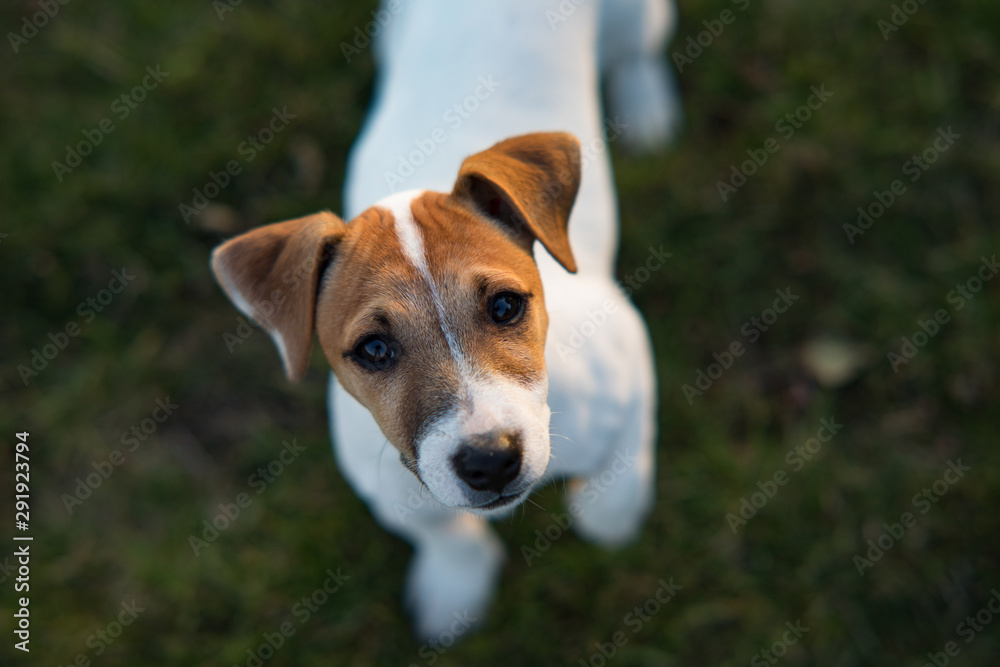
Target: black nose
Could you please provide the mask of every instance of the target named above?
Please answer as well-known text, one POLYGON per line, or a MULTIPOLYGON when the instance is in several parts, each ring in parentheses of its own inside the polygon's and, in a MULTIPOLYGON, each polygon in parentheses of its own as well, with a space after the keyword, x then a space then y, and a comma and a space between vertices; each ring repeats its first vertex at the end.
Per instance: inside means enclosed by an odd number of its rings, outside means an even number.
POLYGON ((468 438, 460 447, 452 459, 457 474, 472 488, 479 491, 494 491, 501 494, 506 485, 516 478, 519 472, 521 463, 521 445, 519 435, 514 433, 487 433, 468 438))

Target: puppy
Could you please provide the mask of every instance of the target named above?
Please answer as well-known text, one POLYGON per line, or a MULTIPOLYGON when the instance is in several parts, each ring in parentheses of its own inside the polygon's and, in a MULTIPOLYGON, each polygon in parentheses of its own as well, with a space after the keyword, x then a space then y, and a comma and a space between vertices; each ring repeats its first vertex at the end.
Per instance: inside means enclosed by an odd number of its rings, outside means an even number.
POLYGON ((222 244, 212 255, 212 270, 234 305, 269 331, 293 382, 306 372, 314 331, 332 368, 329 403, 335 454, 344 475, 381 524, 416 547, 407 586, 419 636, 432 639, 449 630, 457 618, 482 619, 504 557, 500 543, 483 518, 507 514, 539 485, 556 478, 567 479, 569 513, 575 530, 589 540, 612 546, 634 538, 653 499, 656 393, 651 349, 644 321, 612 279, 617 243, 617 212, 606 143, 621 137, 640 146, 657 145, 669 137, 678 114, 658 52, 673 22, 669 6, 656 0, 589 2, 518 0, 439 1, 427 3, 391 2, 375 55, 381 70, 373 109, 350 158, 345 194, 346 223, 328 211, 262 227, 222 244), (602 119, 598 82, 602 70, 617 82, 608 87, 616 114, 602 119))

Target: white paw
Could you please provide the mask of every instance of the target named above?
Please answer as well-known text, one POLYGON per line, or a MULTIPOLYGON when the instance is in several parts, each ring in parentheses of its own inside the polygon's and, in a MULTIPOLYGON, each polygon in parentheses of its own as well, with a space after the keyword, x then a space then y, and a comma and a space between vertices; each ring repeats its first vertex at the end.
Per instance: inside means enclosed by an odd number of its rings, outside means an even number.
POLYGON ((637 479, 633 475, 613 477, 607 469, 602 475, 597 475, 587 480, 577 479, 570 482, 567 497, 567 502, 575 518, 574 528, 584 539, 609 547, 617 547, 633 540, 638 534, 651 503, 651 493, 648 482, 637 479))
POLYGON ((622 140, 627 149, 635 151, 651 151, 664 147, 673 139, 681 122, 682 112, 672 75, 658 59, 638 58, 618 65, 609 73, 608 88, 608 98, 612 117, 624 125, 622 140))
POLYGON ((407 601, 415 616, 415 632, 420 638, 429 642, 450 643, 483 620, 494 590, 497 577, 505 558, 501 542, 478 518, 471 515, 460 515, 442 532, 435 531, 433 538, 422 540, 417 546, 408 577, 407 590, 407 601))

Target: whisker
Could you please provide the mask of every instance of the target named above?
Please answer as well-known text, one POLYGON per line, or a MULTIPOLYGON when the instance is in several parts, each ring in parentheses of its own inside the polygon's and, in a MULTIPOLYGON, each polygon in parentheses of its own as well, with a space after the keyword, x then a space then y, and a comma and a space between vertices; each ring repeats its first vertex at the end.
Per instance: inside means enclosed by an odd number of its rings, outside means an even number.
POLYGON ((379 451, 377 458, 378 464, 378 483, 380 487, 384 488, 381 473, 382 471, 380 463, 386 448, 390 444, 387 438, 383 443, 382 447, 379 451))
POLYGON ((526 498, 526 502, 530 502, 533 505, 539 509, 545 511, 545 508, 540 505, 536 502, 530 497, 526 498))

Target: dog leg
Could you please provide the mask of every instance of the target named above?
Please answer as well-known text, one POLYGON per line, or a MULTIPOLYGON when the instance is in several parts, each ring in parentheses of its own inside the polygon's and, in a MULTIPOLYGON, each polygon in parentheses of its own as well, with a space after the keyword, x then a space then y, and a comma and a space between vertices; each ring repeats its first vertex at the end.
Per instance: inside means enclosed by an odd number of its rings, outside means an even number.
POLYGON ((630 150, 653 150, 670 142, 680 124, 682 113, 673 72, 663 61, 663 47, 675 28, 675 7, 672 0, 617 0, 602 2, 600 34, 601 67, 605 75, 610 117, 620 120, 624 130, 622 140, 630 150))
POLYGON ((423 639, 436 640, 447 632, 457 635, 473 626, 484 616, 505 557, 501 543, 485 520, 466 512, 449 508, 439 503, 399 461, 398 453, 387 445, 371 414, 342 388, 331 373, 329 404, 336 454, 342 472, 382 526, 414 545, 415 551, 408 577, 408 602, 414 614, 417 635, 423 639))
POLYGON ((415 545, 415 553, 410 568, 407 585, 407 601, 414 615, 417 634, 424 640, 440 640, 447 632, 456 636, 479 624, 484 617, 505 557, 501 543, 484 519, 465 512, 454 514, 450 520, 432 525, 423 525, 419 531, 411 532, 415 545))
POLYGON ((654 493, 656 428, 655 423, 656 395, 653 374, 653 364, 649 341, 644 329, 639 331, 642 338, 642 348, 628 358, 637 360, 636 388, 626 409, 623 427, 616 444, 603 466, 589 477, 569 480, 567 505, 578 504, 579 509, 574 527, 581 536, 591 541, 608 546, 618 546, 635 538, 652 503, 654 493))
POLYGON ((448 633, 455 638, 479 624, 484 617, 505 559, 504 547, 486 520, 467 512, 442 506, 397 460, 391 465, 384 459, 381 479, 387 483, 381 493, 367 498, 371 510, 382 527, 410 542, 414 548, 406 585, 406 602, 414 618, 415 634, 422 640, 440 640, 448 633))

